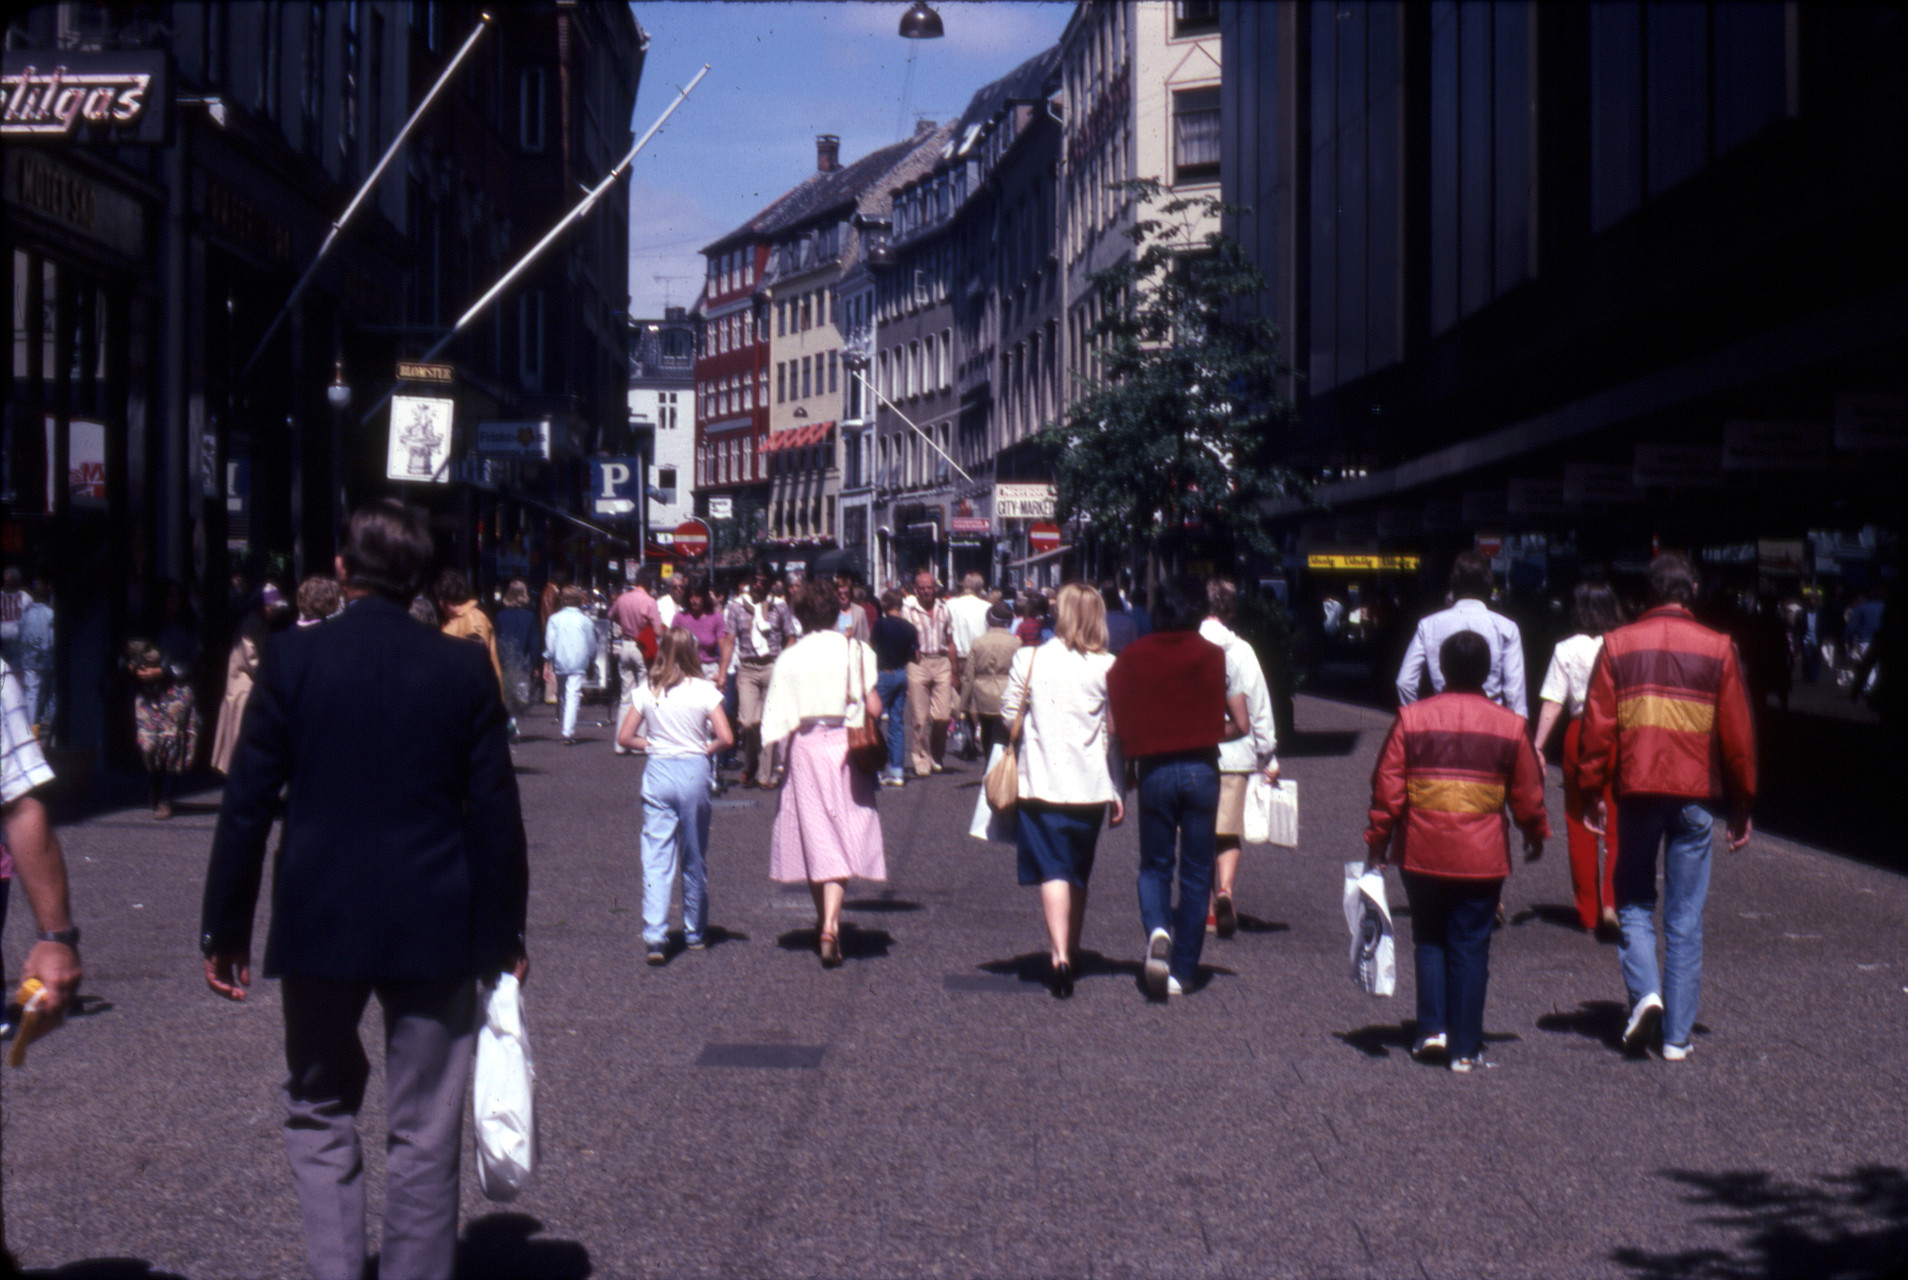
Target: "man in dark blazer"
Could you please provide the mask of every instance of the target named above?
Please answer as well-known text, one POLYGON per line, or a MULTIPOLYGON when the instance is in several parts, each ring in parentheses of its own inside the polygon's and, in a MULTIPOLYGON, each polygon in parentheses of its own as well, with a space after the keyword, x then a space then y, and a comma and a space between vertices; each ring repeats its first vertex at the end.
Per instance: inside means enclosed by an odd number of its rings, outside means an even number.
POLYGON ((205 890, 202 939, 207 984, 225 998, 244 1000, 249 983, 252 924, 269 833, 284 790, 284 836, 276 857, 264 975, 281 979, 286 1038, 285 1135, 314 1275, 358 1279, 366 1268, 364 1189, 356 1118, 369 1070, 357 1031, 367 1000, 375 994, 384 1013, 390 1141, 380 1275, 386 1280, 450 1276, 456 1240, 462 1112, 480 1013, 476 980, 527 970, 523 936, 527 891, 526 845, 498 684, 485 651, 418 624, 406 609, 432 557, 423 514, 386 499, 354 514, 338 566, 349 604, 338 619, 276 636, 267 648, 224 795, 205 890))

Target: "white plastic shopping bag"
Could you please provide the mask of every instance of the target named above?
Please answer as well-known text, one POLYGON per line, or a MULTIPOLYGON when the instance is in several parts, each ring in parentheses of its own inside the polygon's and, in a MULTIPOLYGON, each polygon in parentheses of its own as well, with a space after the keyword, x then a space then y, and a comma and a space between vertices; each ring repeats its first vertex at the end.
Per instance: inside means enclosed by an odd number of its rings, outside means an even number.
POLYGON ((1382 871, 1360 862, 1346 862, 1345 866, 1344 913, 1350 932, 1350 966, 1353 980, 1369 995, 1391 997, 1396 991, 1395 939, 1382 871))
POLYGON ((1251 774, 1247 789, 1243 838, 1245 843, 1271 844, 1295 849, 1298 844, 1298 791, 1296 781, 1282 777, 1277 784, 1269 783, 1261 771, 1251 774))
POLYGON ((520 984, 514 975, 505 972, 485 994, 484 1022, 478 1033, 474 1068, 473 1113, 479 1185, 484 1195, 492 1201, 512 1201, 529 1183, 537 1153, 537 1135, 534 1112, 534 1066, 527 1035, 520 984))
MULTIPOLYGON (((1011 844, 1017 842, 1017 815, 1015 810, 996 811, 988 804, 984 782, 977 790, 974 810, 970 823, 969 835, 977 839, 1011 844)), ((1004 752, 1003 744, 997 743, 990 750, 986 770, 981 771, 983 779, 1004 752)))

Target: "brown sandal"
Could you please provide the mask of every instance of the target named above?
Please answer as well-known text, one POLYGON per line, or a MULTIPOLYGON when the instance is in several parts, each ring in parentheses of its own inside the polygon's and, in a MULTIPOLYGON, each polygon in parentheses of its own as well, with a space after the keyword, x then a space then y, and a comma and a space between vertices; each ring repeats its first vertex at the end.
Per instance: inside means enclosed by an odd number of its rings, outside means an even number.
POLYGON ((818 951, 822 967, 831 968, 839 966, 842 961, 838 937, 835 933, 819 933, 818 944, 818 951))

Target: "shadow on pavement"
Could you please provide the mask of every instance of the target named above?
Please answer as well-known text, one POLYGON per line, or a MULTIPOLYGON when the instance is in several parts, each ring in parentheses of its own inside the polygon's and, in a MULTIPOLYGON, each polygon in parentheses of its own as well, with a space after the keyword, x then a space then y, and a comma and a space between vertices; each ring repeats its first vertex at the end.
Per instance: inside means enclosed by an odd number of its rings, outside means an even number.
MULTIPOLYGON (((1332 1033, 1342 1042, 1371 1058, 1378 1059, 1388 1058, 1394 1049, 1408 1055, 1417 1038, 1417 1022, 1412 1020, 1397 1024, 1374 1024, 1348 1032, 1332 1033)), ((1486 1033, 1483 1038, 1486 1045, 1521 1041, 1521 1036, 1514 1033, 1486 1033)))
POLYGON ((879 898, 844 901, 844 910, 872 913, 908 913, 922 910, 922 905, 917 902, 900 899, 879 898))
POLYGON ((1741 1241, 1730 1249, 1704 1248, 1659 1253, 1629 1246, 1612 1251, 1612 1259, 1642 1280, 1816 1280, 1831 1277, 1900 1277, 1908 1266, 1908 1173, 1890 1166, 1865 1166, 1808 1182, 1787 1182, 1766 1171, 1701 1172, 1670 1170, 1659 1175, 1683 1187, 1683 1202, 1706 1211, 1703 1222, 1741 1233, 1741 1241))
POLYGON ((1282 735, 1278 745, 1278 755, 1283 758, 1313 758, 1350 756, 1356 750, 1360 735, 1359 731, 1309 731, 1299 730, 1286 737, 1282 735))
MULTIPOLYGON (((862 928, 843 920, 839 937, 839 946, 844 960, 862 960, 887 957, 893 942, 892 935, 884 930, 862 928)), ((815 952, 818 947, 818 932, 813 926, 785 932, 777 938, 777 944, 782 950, 815 952)))
MULTIPOLYGON (((1596 1041, 1614 1053, 1625 1054, 1622 1039, 1628 1018, 1627 1008, 1622 1002, 1611 1000, 1584 1001, 1573 1011, 1557 1010, 1536 1019, 1536 1026, 1545 1032, 1573 1034, 1596 1041)), ((1697 1021, 1692 1027, 1693 1035, 1707 1036, 1711 1028, 1697 1021)), ((1647 1056, 1641 1053, 1631 1056, 1647 1056)))
POLYGON ((1546 924, 1580 934, 1584 933, 1576 908, 1569 904, 1537 903, 1510 916, 1509 923, 1513 926, 1520 926, 1534 919, 1546 924))
POLYGON ((469 1222, 457 1248, 454 1276, 459 1280, 582 1280, 592 1274, 593 1269, 587 1249, 576 1241, 533 1239, 544 1227, 536 1218, 520 1213, 495 1213, 469 1222))
MULTIPOLYGON (((34 1280, 186 1280, 175 1273, 154 1270, 152 1264, 144 1259, 126 1258, 100 1258, 71 1263, 54 1270, 40 1270, 19 1273, 34 1280)), ((6 1268, 6 1259, 0 1256, 0 1269, 6 1268)))
POLYGON ((1251 916, 1240 912, 1236 918, 1239 933, 1266 934, 1290 931, 1290 925, 1284 922, 1270 921, 1251 916))

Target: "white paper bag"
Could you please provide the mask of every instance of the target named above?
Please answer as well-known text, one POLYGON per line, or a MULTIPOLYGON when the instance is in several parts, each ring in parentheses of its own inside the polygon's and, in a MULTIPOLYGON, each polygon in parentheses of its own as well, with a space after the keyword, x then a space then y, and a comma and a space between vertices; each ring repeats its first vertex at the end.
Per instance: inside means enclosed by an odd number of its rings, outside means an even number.
POLYGON ((480 1189, 490 1201, 512 1201, 530 1181, 537 1153, 537 1137, 534 1113, 534 1066, 527 1036, 520 983, 507 972, 485 994, 484 1022, 478 1033, 475 1055, 473 1098, 473 1124, 480 1189))
MULTIPOLYGON (((969 835, 975 839, 1012 844, 1017 843, 1017 815, 1016 810, 996 811, 988 804, 984 782, 977 790, 974 811, 970 822, 969 835)), ((989 771, 999 759, 1005 747, 997 742, 991 749, 987 763, 989 771)), ((987 771, 983 770, 983 780, 987 771)))
POLYGON ((1269 783, 1262 772, 1255 772, 1250 777, 1246 797, 1243 839, 1246 843, 1271 844, 1295 849, 1298 844, 1298 791, 1296 781, 1282 777, 1277 784, 1269 783))
POLYGON ((1364 862, 1346 862, 1343 910, 1350 932, 1350 962, 1352 978, 1367 994, 1384 997, 1393 996, 1396 986, 1395 941, 1382 870, 1368 869, 1364 862))

